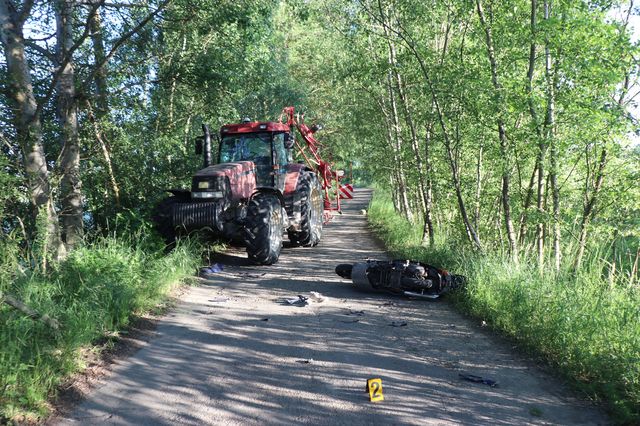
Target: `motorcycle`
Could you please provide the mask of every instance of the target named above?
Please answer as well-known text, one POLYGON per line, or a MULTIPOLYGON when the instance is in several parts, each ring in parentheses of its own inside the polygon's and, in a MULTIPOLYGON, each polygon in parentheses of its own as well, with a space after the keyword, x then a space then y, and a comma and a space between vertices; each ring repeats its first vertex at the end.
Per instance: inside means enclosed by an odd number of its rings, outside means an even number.
POLYGON ((357 287, 369 290, 385 291, 395 294, 418 298, 435 299, 450 291, 466 285, 466 277, 449 273, 449 272, 421 262, 405 260, 396 260, 388 261, 368 260, 364 262, 351 264, 339 264, 334 271, 343 278, 352 280, 357 287))

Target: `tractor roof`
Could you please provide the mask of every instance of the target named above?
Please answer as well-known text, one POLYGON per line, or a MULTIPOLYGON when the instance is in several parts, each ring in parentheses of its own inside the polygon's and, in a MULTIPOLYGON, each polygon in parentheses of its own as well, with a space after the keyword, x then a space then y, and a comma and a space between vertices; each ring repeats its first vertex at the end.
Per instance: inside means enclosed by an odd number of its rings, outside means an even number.
POLYGON ((280 131, 289 132, 290 128, 287 124, 278 122, 250 122, 246 123, 232 124, 222 126, 220 131, 221 135, 230 134, 245 133, 268 132, 276 132, 280 131))

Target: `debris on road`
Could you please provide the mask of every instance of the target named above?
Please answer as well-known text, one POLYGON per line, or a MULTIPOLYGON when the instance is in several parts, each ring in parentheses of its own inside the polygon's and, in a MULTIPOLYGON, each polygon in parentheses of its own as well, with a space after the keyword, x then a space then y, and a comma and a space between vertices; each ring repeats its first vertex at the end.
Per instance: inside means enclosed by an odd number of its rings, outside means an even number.
POLYGON ((304 296, 298 294, 297 298, 285 299, 284 300, 285 303, 289 305, 300 306, 306 306, 310 304, 308 298, 304 296))
POLYGON ((405 321, 394 321, 388 325, 395 327, 401 327, 406 326, 409 324, 405 321))
POLYGON ((321 294, 321 293, 313 291, 311 291, 310 294, 310 299, 315 302, 321 303, 325 301, 326 299, 326 297, 321 294))
POLYGON ((495 387, 498 385, 497 382, 491 379, 482 378, 482 377, 470 374, 464 374, 460 373, 459 376, 462 380, 464 380, 476 383, 481 383, 487 385, 491 387, 495 387))
POLYGON ((345 315, 350 315, 363 316, 365 314, 364 310, 356 311, 349 309, 349 312, 345 315))
POLYGON ((200 270, 200 274, 203 275, 208 275, 218 273, 223 271, 224 269, 223 265, 219 263, 215 263, 207 267, 202 267, 200 270))
POLYGON ((209 300, 209 302, 216 303, 224 303, 229 301, 229 298, 227 297, 223 297, 223 296, 221 297, 216 297, 212 299, 209 300))
POLYGON ((262 277, 266 275, 266 272, 258 274, 254 273, 245 272, 241 272, 236 274, 237 275, 246 278, 258 278, 262 277))
POLYGON ((343 323, 356 323, 360 321, 359 319, 355 319, 353 320, 348 320, 340 321, 343 323))
POLYGON ((311 364, 315 361, 311 358, 307 359, 299 360, 295 361, 298 363, 305 364, 311 364))

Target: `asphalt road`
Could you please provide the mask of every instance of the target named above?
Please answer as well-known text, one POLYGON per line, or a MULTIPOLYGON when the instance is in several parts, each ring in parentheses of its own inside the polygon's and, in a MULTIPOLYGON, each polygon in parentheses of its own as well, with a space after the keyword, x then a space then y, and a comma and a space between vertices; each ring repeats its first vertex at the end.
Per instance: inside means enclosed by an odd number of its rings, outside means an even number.
POLYGON ((336 264, 386 256, 379 243, 371 236, 361 209, 366 208, 371 191, 359 190, 355 199, 345 205, 345 212, 326 226, 321 244, 314 248, 284 248, 279 264, 268 267, 250 266, 242 249, 233 250, 217 259, 225 268, 184 294, 180 303, 160 321, 154 337, 131 357, 116 361, 112 371, 69 415, 55 419, 54 424, 216 425, 289 424, 363 425, 378 424, 512 424, 609 424, 608 417, 587 402, 579 400, 558 380, 478 323, 457 313, 444 301, 411 300, 357 290, 333 272, 336 264), (371 403, 364 388, 369 377, 382 379, 384 402, 371 403), (308 294, 312 291, 320 292, 327 299, 304 307, 290 306, 282 300, 308 294), (498 381, 497 387, 460 380, 459 373, 473 374, 498 381), (394 321, 408 323, 401 327, 390 326, 394 321))

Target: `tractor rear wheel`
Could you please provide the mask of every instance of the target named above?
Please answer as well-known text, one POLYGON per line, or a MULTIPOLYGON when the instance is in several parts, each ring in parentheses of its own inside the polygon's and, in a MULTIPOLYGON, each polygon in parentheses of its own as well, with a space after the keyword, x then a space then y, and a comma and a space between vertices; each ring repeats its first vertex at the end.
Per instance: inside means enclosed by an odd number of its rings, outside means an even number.
POLYGON ((292 245, 297 246, 316 246, 320 241, 322 235, 323 219, 323 200, 321 187, 315 174, 307 172, 301 175, 296 190, 299 193, 301 206, 301 213, 300 230, 288 231, 288 237, 292 245))
POLYGON ((253 262, 258 264, 269 265, 277 262, 282 248, 284 221, 281 204, 277 196, 266 193, 257 195, 249 202, 248 207, 245 231, 246 235, 245 239, 248 257, 253 262))

